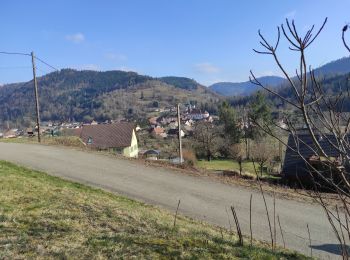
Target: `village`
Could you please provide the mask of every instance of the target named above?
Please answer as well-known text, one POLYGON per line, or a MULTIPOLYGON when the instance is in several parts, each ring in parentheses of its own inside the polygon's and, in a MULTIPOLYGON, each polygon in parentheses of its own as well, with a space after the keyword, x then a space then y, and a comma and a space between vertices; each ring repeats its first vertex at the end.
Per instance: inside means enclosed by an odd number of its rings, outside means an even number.
MULTIPOLYGON (((160 115, 151 117, 148 120, 149 125, 141 128, 137 123, 132 123, 125 119, 100 122, 94 120, 90 122, 46 122, 44 121, 40 123, 40 133, 42 137, 75 136, 81 138, 85 145, 98 150, 120 151, 125 157, 148 157, 148 159, 159 159, 163 158, 159 143, 168 143, 178 139, 179 127, 176 107, 171 107, 167 108, 162 108, 152 111, 160 115), (134 135, 133 146, 133 153, 122 152, 126 145, 117 141, 111 141, 112 136, 119 136, 122 140, 124 135, 134 135), (132 126, 124 130, 124 129, 112 128, 116 125, 132 126), (157 140, 158 145, 147 144, 149 139, 157 140)), ((189 104, 180 112, 181 138, 190 138, 193 134, 193 129, 196 122, 204 121, 211 123, 219 120, 218 116, 211 115, 206 111, 202 111, 194 106, 189 104)), ((8 129, 0 133, 0 138, 8 139, 19 138, 28 138, 35 139, 38 132, 37 127, 33 128, 18 129, 16 128, 8 129)), ((173 153, 172 161, 176 161, 178 156, 173 153)), ((164 158, 169 158, 169 154, 164 158)))
MULTIPOLYGON (((125 119, 100 122, 93 120, 89 122, 40 122, 40 137, 45 140, 59 140, 66 145, 80 146, 97 151, 106 151, 114 155, 120 155, 127 158, 136 158, 154 161, 167 162, 171 164, 183 164, 214 172, 220 176, 227 176, 254 179, 258 171, 262 180, 275 182, 282 178, 282 172, 284 153, 281 149, 281 145, 277 143, 272 139, 257 142, 251 138, 245 138, 245 132, 252 131, 254 124, 241 119, 237 120, 234 127, 240 132, 242 140, 237 140, 241 143, 230 146, 231 141, 219 136, 224 136, 224 129, 220 126, 223 120, 217 115, 210 115, 207 111, 199 109, 194 105, 188 104, 182 107, 168 107, 152 110, 152 116, 148 118, 146 125, 141 126, 135 122, 125 119), (197 135, 202 131, 199 126, 203 124, 211 126, 212 132, 204 133, 204 138, 213 139, 209 143, 205 140, 201 140, 202 144, 198 144, 198 139, 194 134, 197 125, 197 135), (212 155, 210 161, 205 154, 205 149, 210 149, 212 155), (179 121, 181 130, 179 137, 179 121), (256 159, 256 167, 252 161, 256 159), (75 138, 73 143, 69 138, 75 138), (179 142, 181 137, 181 149, 179 142), (180 113, 178 118, 178 108, 180 113)), ((26 128, 24 129, 10 129, 1 133, 0 137, 6 140, 32 141, 36 142, 38 134, 37 128, 26 128)), ((277 124, 282 128, 287 128, 286 124, 281 119, 277 124)))
POLYGON ((290 1, 196 1, 190 0, 168 1, 19 1, 13 0, 2 3, 3 36, 0 54, 0 259, 294 259, 350 259, 350 44, 349 1, 332 2, 290 1))

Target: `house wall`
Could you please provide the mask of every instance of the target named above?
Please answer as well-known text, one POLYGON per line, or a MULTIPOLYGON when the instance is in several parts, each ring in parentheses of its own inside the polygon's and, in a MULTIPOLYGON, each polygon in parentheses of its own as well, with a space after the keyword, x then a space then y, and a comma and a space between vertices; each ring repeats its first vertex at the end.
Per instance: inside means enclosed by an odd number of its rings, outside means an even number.
POLYGON ((138 157, 138 144, 135 132, 133 129, 131 144, 130 146, 123 149, 123 155, 126 157, 138 157))

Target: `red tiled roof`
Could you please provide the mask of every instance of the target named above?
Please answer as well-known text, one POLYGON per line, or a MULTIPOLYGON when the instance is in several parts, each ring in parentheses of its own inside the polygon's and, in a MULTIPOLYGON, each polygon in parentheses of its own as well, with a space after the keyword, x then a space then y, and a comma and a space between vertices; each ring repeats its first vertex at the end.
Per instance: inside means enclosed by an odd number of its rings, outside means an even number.
POLYGON ((155 127, 154 129, 153 127, 153 132, 156 134, 160 134, 164 133, 164 128, 160 127, 155 127))
POLYGON ((130 146, 131 144, 132 135, 134 127, 133 123, 123 122, 111 124, 89 125, 83 125, 81 132, 80 137, 84 143, 91 147, 96 148, 102 149, 115 148, 122 148, 130 146), (91 144, 87 144, 90 137, 91 139, 91 144))

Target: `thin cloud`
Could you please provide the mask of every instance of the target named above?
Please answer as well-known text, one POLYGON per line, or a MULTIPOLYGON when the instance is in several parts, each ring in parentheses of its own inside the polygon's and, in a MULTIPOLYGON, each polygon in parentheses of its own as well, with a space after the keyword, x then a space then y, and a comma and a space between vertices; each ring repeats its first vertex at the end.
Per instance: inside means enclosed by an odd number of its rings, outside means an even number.
POLYGON ((116 70, 118 70, 126 72, 134 72, 140 74, 141 74, 140 72, 134 69, 130 68, 126 66, 120 66, 122 67, 117 67, 116 70))
POLYGON ((205 74, 214 74, 220 72, 220 68, 208 62, 204 62, 202 63, 198 63, 194 66, 197 72, 205 74))
POLYGON ((109 53, 105 53, 104 57, 109 60, 118 61, 125 61, 127 60, 127 56, 123 54, 111 52, 107 52, 109 53))
POLYGON ((80 33, 70 34, 65 36, 65 38, 66 40, 77 44, 80 43, 84 42, 85 41, 85 37, 84 34, 79 32, 80 33))
POLYGON ((293 10, 289 12, 284 15, 284 18, 290 19, 294 19, 294 18, 296 14, 296 10, 293 10))
POLYGON ((128 72, 133 70, 125 66, 120 66, 122 67, 118 67, 117 70, 128 72))
POLYGON ((85 64, 81 65, 73 66, 78 70, 86 70, 101 71, 101 69, 99 65, 95 64, 85 64))

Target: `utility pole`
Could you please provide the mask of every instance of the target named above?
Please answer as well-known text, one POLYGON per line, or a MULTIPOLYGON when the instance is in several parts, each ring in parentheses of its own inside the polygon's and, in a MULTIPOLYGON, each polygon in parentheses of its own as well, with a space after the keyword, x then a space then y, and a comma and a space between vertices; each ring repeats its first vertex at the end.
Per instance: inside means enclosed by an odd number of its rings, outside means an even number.
POLYGON ((178 132, 179 144, 179 154, 180 164, 182 164, 183 160, 182 148, 182 144, 181 129, 181 124, 180 111, 180 107, 178 103, 177 105, 177 109, 178 125, 178 130, 179 134, 178 132))
POLYGON ((38 140, 39 144, 41 142, 40 129, 40 120, 39 107, 38 92, 37 81, 36 74, 35 59, 34 52, 31 52, 32 61, 33 75, 34 87, 35 101, 36 115, 36 119, 38 135, 38 140))
POLYGON ((247 137, 247 133, 249 125, 248 121, 248 117, 247 117, 245 108, 243 108, 243 124, 244 134, 246 153, 246 158, 248 159, 250 158, 249 141, 247 137))

